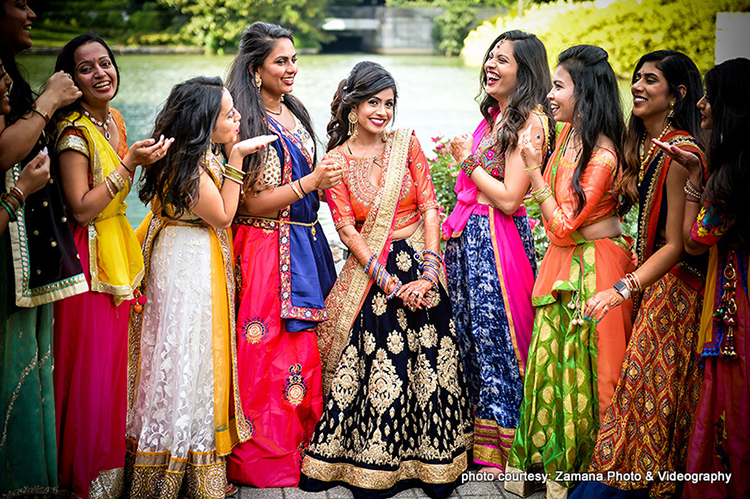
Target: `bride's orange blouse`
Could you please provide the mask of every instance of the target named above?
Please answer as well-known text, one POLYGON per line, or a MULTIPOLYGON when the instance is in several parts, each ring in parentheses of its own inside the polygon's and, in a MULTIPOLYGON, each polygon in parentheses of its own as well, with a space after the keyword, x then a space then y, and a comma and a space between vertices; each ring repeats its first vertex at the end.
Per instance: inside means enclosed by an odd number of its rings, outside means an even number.
MULTIPOLYGON (((389 132, 386 146, 380 155, 373 157, 359 157, 351 154, 345 145, 341 145, 328 152, 326 157, 332 159, 343 168, 343 181, 325 192, 328 200, 336 230, 347 225, 353 225, 359 230, 382 190, 385 182, 387 167, 390 160, 393 132, 389 132), (379 186, 374 186, 369 179, 371 168, 381 168, 383 172, 379 186)), ((406 174, 400 195, 393 228, 394 231, 410 225, 419 219, 422 212, 438 207, 428 163, 417 138, 413 133, 409 145, 406 174)))

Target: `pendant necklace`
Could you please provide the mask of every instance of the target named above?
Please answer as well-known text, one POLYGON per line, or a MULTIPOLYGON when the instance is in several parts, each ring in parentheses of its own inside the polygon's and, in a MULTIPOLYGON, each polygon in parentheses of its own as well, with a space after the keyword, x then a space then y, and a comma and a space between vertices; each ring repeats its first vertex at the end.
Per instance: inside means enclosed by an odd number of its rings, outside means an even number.
POLYGON ((85 109, 83 111, 84 115, 96 125, 104 129, 104 135, 107 140, 110 140, 111 136, 108 127, 111 123, 112 119, 112 114, 108 111, 107 119, 103 122, 96 119, 85 109))

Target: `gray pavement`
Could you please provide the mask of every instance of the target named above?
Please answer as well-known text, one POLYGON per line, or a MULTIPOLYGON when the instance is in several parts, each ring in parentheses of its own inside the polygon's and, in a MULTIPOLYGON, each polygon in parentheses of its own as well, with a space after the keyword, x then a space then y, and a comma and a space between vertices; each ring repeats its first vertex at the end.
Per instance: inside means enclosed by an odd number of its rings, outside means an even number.
MULTIPOLYGON (((306 492, 296 488, 271 488, 261 489, 250 487, 241 487, 236 499, 352 499, 352 494, 348 489, 338 486, 327 491, 315 493, 306 492)), ((502 482, 468 482, 458 487, 451 495, 449 499, 464 498, 489 498, 518 499, 519 496, 506 491, 502 482)), ((393 497, 397 499, 429 498, 420 488, 414 488, 402 492, 393 497)), ((545 499, 545 492, 537 492, 527 497, 531 499, 545 499)))

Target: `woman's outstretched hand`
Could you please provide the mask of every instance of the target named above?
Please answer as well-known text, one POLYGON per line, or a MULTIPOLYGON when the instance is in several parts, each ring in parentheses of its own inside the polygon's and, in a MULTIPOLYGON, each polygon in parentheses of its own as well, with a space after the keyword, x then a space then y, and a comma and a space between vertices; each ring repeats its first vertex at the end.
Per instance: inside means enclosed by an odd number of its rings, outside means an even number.
POLYGON ((612 309, 623 303, 625 299, 622 295, 613 288, 609 288, 596 294, 587 300, 584 307, 584 314, 585 318, 598 322, 612 309))
POLYGON ((139 165, 147 165, 151 164, 165 155, 170 146, 174 142, 174 138, 167 139, 162 135, 158 141, 152 138, 147 139, 133 143, 130 147, 127 154, 123 159, 123 163, 127 166, 129 170, 133 170, 139 165))
POLYGON ((694 154, 684 150, 676 146, 672 146, 669 144, 652 138, 652 142, 670 156, 675 163, 678 164, 687 170, 689 175, 698 174, 702 174, 702 167, 700 159, 694 154))

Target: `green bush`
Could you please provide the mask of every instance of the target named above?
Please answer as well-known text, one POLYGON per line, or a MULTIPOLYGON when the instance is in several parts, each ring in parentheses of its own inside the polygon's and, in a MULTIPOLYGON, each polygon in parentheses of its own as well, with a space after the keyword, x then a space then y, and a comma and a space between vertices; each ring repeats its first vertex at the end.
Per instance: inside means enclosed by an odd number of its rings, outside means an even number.
POLYGON ((436 43, 436 49, 439 54, 450 56, 455 56, 459 55, 463 46, 463 41, 472 29, 477 25, 474 10, 466 5, 458 3, 453 3, 445 9, 443 13, 434 19, 434 23, 432 31, 432 36, 436 43))
POLYGON ((750 0, 715 0, 711 1, 673 0, 617 0, 613 2, 591 1, 574 3, 566 0, 558 0, 550 3, 533 5, 524 12, 524 18, 501 16, 480 25, 466 37, 462 55, 469 64, 480 65, 488 44, 501 32, 512 29, 521 29, 536 34, 546 46, 550 63, 553 67, 560 52, 568 47, 579 44, 591 44, 600 46, 609 52, 609 60, 616 73, 622 77, 629 77, 634 64, 643 54, 660 49, 678 50, 690 56, 703 73, 714 65, 714 48, 716 13, 742 11, 750 8, 750 0), (608 4, 600 8, 599 4, 608 4))

